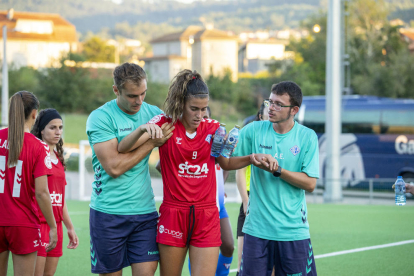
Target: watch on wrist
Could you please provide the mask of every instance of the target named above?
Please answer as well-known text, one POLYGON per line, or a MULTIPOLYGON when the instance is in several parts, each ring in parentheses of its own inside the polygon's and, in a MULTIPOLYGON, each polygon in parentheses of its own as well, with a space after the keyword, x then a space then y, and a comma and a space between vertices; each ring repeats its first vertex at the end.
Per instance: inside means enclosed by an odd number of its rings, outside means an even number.
POLYGON ((273 174, 273 176, 278 177, 280 177, 282 169, 281 166, 278 166, 278 168, 273 174))

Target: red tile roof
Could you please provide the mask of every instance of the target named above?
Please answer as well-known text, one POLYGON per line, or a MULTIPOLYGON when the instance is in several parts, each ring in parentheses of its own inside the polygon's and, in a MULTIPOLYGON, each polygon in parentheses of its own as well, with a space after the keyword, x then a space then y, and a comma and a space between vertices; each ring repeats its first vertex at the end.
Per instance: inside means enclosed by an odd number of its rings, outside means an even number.
MULTIPOLYGON (((13 20, 8 20, 7 15, 8 11, 0 11, 0 26, 7 25, 8 30, 8 39, 13 40, 20 40, 56 42, 78 42, 75 26, 67 21, 58 14, 43 13, 21 12, 14 12, 13 20), (40 20, 45 21, 45 20, 53 22, 53 33, 49 34, 23 33, 16 31, 11 31, 16 28, 16 24, 19 19, 26 20, 40 20)), ((2 28, 0 28, 0 34, 2 37, 2 28)))

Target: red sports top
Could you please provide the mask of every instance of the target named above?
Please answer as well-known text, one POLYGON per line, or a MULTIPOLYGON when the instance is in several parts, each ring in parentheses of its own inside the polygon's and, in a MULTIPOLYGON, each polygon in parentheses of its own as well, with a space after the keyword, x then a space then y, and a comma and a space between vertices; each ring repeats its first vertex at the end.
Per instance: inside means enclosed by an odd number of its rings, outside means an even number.
MULTIPOLYGON (((177 204, 203 206, 217 205, 217 191, 215 169, 215 158, 210 155, 212 143, 212 136, 219 127, 219 122, 215 120, 203 119, 197 129, 196 136, 192 139, 187 137, 185 128, 182 123, 178 120, 175 126, 172 137, 163 145, 159 149, 163 184, 164 202, 177 204)), ((153 123, 161 126, 166 122, 171 122, 171 119, 162 114, 153 118, 149 123, 153 123)))
MULTIPOLYGON (((63 207, 65 203, 65 187, 67 183, 66 180, 64 168, 59 158, 57 164, 52 163, 52 174, 48 178, 48 187, 51 198, 52 208, 53 206, 53 211, 56 222, 60 222, 63 221, 63 207)), ((42 223, 46 223, 46 220, 43 215, 39 207, 38 206, 39 212, 39 218, 42 223)))
POLYGON ((35 178, 45 175, 51 175, 51 167, 50 154, 48 145, 41 141, 33 135, 29 133, 24 133, 24 140, 22 150, 17 165, 8 169, 7 163, 9 151, 8 150, 8 128, 0 130, 0 222, 0 226, 20 226, 38 228, 40 227, 37 204, 35 197, 35 178))

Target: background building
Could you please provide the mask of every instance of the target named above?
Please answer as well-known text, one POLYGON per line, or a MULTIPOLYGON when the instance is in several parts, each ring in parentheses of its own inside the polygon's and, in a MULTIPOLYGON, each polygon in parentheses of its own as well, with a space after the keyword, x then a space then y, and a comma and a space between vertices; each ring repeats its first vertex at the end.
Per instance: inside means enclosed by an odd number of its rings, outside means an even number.
POLYGON ((238 73, 237 60, 238 38, 225 32, 210 28, 206 29, 196 26, 191 26, 180 32, 168 34, 158 38, 154 39, 150 42, 153 49, 153 57, 143 59, 145 62, 145 69, 152 81, 167 83, 180 71, 185 69, 197 70, 204 78, 212 73, 215 75, 222 75, 226 69, 230 69, 232 73, 232 79, 236 82, 238 73))
MULTIPOLYGON (((12 9, 8 11, 0 11, 0 26, 7 26, 7 62, 18 68, 24 66, 28 66, 36 68, 58 66, 61 57, 72 51, 76 52, 78 43, 75 26, 70 23, 57 14, 22 12, 14 12, 12 9)), ((3 45, 3 28, 0 28, 0 33, 1 45, 3 45)), ((0 55, 3 56, 3 47, 0 47, 0 55)))
POLYGON ((285 52, 285 47, 288 43, 288 41, 271 39, 266 40, 255 40, 247 41, 244 45, 240 47, 238 55, 239 65, 238 72, 246 72, 255 73, 268 70, 267 66, 271 60, 279 60, 286 59, 287 52, 285 52))

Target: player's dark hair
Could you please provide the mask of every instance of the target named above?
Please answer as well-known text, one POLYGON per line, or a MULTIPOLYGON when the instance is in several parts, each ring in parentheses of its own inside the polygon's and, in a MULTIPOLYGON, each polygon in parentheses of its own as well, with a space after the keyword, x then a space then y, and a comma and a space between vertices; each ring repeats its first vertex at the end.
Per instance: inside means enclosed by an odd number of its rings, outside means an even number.
POLYGON ((167 97, 164 104, 164 110, 166 115, 172 118, 172 122, 175 123, 182 114, 184 109, 185 102, 192 97, 200 98, 204 98, 209 97, 209 91, 207 86, 200 74, 195 71, 185 69, 178 73, 173 79, 170 85, 167 97))
MULTIPOLYGON (((32 129, 31 133, 41 140, 43 140, 43 138, 41 132, 41 131, 45 128, 41 129, 41 120, 49 113, 54 112, 58 113, 57 112, 56 110, 52 108, 47 108, 49 109, 44 109, 40 111, 37 117, 34 125, 32 129)), ((63 140, 61 137, 60 139, 56 145, 55 149, 56 147, 57 156, 66 171, 66 166, 63 154, 64 153, 63 146, 63 140)))
POLYGON ((303 95, 302 94, 301 88, 295 83, 291 81, 285 81, 275 84, 273 84, 271 88, 271 93, 278 95, 281 95, 288 94, 290 98, 290 105, 296 106, 300 107, 302 102, 303 95))
POLYGON ((206 107, 208 113, 208 117, 211 118, 212 117, 211 110, 209 106, 206 107))
POLYGON ((255 121, 261 121, 263 117, 265 108, 266 107, 263 101, 262 103, 259 110, 258 111, 254 120, 255 121))
POLYGON ((116 67, 113 72, 114 84, 122 94, 122 90, 125 88, 125 84, 129 82, 137 86, 140 86, 142 81, 143 80, 147 78, 146 74, 142 67, 136 64, 132 63, 127 63, 127 62, 116 67))
POLYGON ((25 123, 34 109, 37 110, 39 107, 39 102, 35 95, 29 92, 25 91, 21 91, 14 94, 10 99, 9 111, 8 126, 8 132, 9 154, 7 164, 9 168, 17 164, 23 145, 24 139, 24 131, 25 123))

